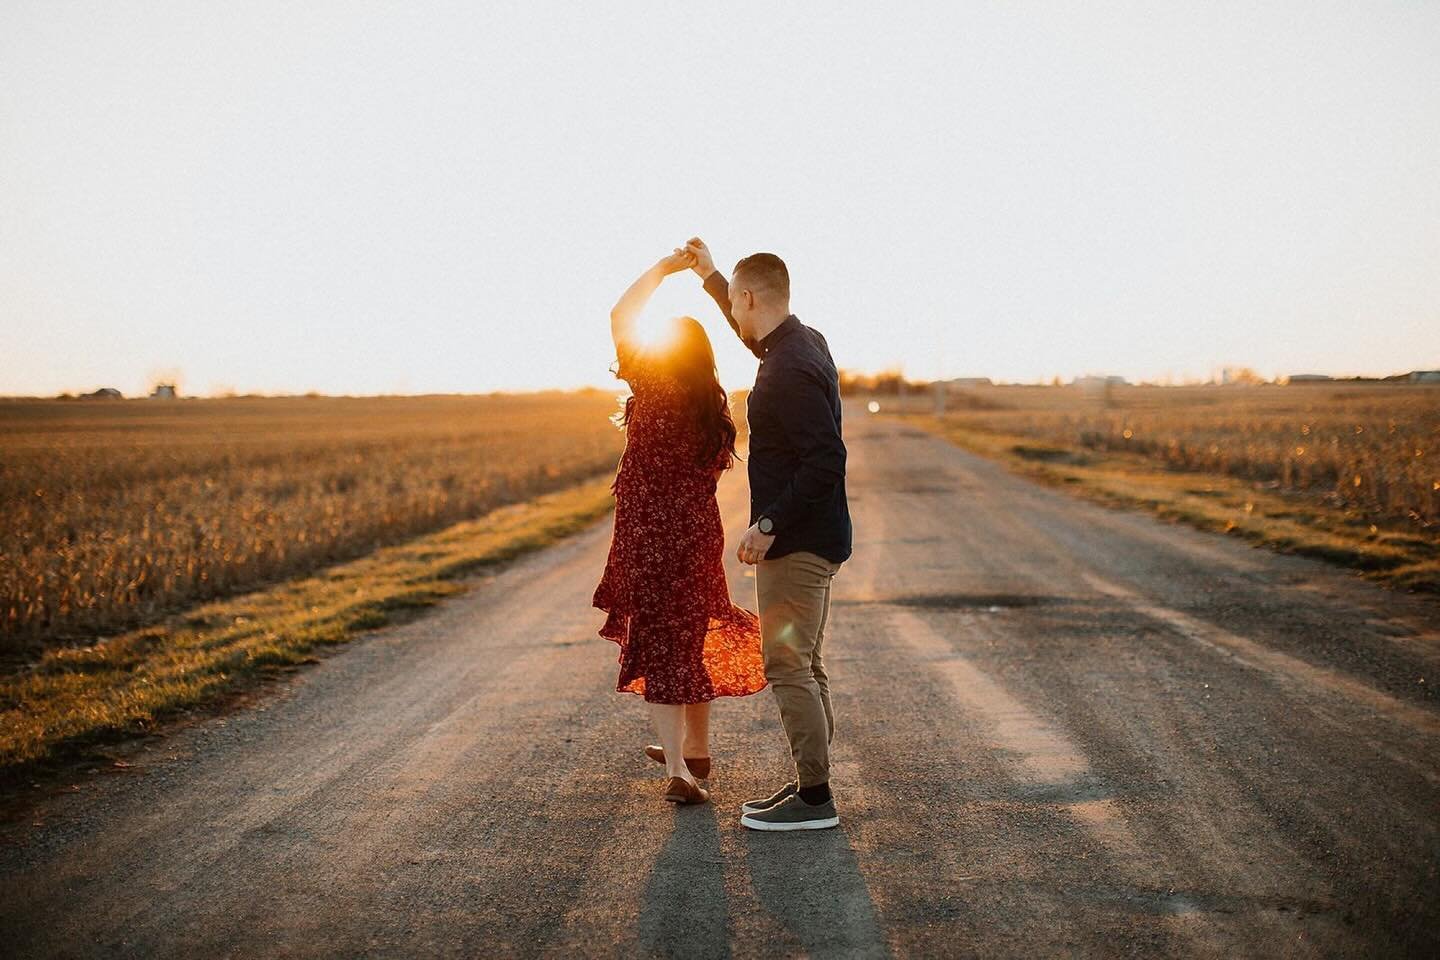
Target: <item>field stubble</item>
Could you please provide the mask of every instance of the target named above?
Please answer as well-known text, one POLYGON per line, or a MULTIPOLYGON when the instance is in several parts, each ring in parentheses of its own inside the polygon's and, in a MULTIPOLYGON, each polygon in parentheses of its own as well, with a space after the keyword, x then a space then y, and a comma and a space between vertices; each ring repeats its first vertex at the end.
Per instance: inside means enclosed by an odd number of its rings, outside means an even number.
MULTIPOLYGON (((1233 475, 1271 489, 1307 493, 1355 516, 1429 529, 1440 515, 1440 387, 1400 385, 1331 386, 1116 387, 1105 397, 1088 396, 1074 388, 1008 386, 965 390, 947 404, 946 419, 957 424, 1088 450, 1137 454, 1175 470, 1233 475)), ((906 408, 922 412, 931 399, 913 396, 906 408)))
POLYGON ((0 625, 6 656, 31 656, 43 647, 134 627, 194 604, 300 575, 614 469, 624 438, 608 418, 617 409, 614 392, 586 391, 513 395, 343 398, 314 397, 155 401, 11 401, 0 403, 0 625))

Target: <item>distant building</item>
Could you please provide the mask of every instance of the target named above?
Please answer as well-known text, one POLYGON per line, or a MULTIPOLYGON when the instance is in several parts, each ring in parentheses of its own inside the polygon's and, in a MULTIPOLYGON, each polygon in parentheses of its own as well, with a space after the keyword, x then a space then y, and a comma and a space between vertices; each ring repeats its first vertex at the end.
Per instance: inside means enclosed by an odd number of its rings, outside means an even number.
POLYGON ((1423 371, 1410 371, 1408 378, 1409 382, 1414 383, 1440 383, 1440 370, 1425 370, 1423 371))
POLYGON ((993 386, 991 378, 985 377, 960 377, 941 382, 945 385, 952 388, 963 388, 985 386, 993 386))
POLYGON ((1314 374, 1297 374, 1288 377, 1288 383, 1305 383, 1328 382, 1333 381, 1333 377, 1328 375, 1314 374))
POLYGON ((95 390, 90 393, 81 395, 81 399, 123 399, 123 395, 118 389, 106 387, 95 390))
POLYGON ((151 399, 175 399, 177 395, 175 384, 157 384, 150 396, 151 399))

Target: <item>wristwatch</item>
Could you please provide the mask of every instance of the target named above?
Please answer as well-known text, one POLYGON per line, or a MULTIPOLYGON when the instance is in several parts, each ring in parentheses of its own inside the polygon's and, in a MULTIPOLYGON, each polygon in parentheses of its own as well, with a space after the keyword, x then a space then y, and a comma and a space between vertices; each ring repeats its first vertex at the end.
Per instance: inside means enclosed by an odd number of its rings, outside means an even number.
POLYGON ((773 534, 774 525, 772 519, 767 516, 761 516, 757 522, 757 527, 762 534, 769 535, 773 534))

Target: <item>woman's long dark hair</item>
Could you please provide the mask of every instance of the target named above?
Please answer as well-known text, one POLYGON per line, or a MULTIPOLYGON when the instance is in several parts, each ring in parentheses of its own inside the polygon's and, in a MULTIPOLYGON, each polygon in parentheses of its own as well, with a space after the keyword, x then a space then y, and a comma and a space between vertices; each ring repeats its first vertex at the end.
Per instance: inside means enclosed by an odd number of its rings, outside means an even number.
MULTIPOLYGON (((702 325, 694 318, 683 316, 673 319, 674 329, 663 347, 653 348, 657 361, 665 364, 683 387, 691 413, 698 424, 704 439, 697 454, 697 462, 703 466, 719 462, 723 469, 729 469, 737 457, 735 445, 737 432, 729 407, 728 396, 719 382, 712 347, 702 325)), ((636 398, 632 395, 625 399, 623 412, 616 421, 622 429, 627 425, 632 415, 636 398)))

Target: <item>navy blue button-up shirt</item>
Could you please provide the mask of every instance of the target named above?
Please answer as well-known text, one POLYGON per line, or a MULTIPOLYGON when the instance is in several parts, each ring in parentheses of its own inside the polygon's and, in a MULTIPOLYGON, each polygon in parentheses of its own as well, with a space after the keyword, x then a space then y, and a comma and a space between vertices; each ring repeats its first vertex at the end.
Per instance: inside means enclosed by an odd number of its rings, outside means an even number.
MULTIPOLYGON (((762 516, 771 518, 775 538, 764 559, 774 559, 796 551, 813 552, 835 563, 845 562, 852 553, 852 527, 844 483, 847 452, 842 437, 838 373, 824 336, 792 315, 758 342, 740 338, 761 363, 746 405, 749 434, 748 476, 750 485, 752 526, 762 516)), ((726 278, 717 270, 706 279, 704 289, 716 300, 732 329, 740 337, 738 325, 732 316, 726 278)))

